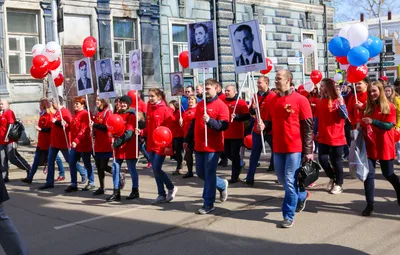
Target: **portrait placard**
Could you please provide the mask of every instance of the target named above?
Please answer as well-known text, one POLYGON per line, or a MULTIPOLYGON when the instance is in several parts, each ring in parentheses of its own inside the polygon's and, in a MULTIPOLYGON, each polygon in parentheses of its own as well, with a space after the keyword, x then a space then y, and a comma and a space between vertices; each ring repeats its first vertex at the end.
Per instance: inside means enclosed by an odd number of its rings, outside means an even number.
POLYGON ((92 80, 92 75, 90 65, 90 60, 87 58, 83 58, 85 59, 78 60, 74 62, 74 66, 76 78, 77 95, 79 96, 83 96, 87 94, 93 94, 94 90, 92 80))
POLYGON ((129 52, 129 89, 132 90, 142 90, 143 85, 142 76, 142 58, 141 51, 139 48, 138 50, 134 50, 129 52))
POLYGON ((98 88, 98 94, 100 98, 109 98, 116 97, 115 86, 114 87, 113 65, 113 61, 110 59, 102 59, 104 60, 99 60, 95 61, 95 71, 97 80, 98 88))
POLYGON ((180 96, 184 95, 184 86, 183 73, 181 72, 177 72, 175 73, 170 73, 170 82, 171 96, 180 96))

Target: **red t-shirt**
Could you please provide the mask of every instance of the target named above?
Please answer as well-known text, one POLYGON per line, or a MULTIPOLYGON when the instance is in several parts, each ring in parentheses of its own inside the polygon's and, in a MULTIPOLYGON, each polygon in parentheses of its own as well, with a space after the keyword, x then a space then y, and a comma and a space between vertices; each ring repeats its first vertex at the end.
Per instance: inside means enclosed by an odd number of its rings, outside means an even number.
MULTIPOLYGON (((195 145, 193 150, 200 152, 220 152, 224 151, 224 135, 222 131, 217 131, 207 126, 208 147, 205 146, 205 123, 203 119, 204 113, 204 102, 202 101, 198 104, 195 116, 194 137, 195 145)), ((207 113, 209 117, 216 120, 225 121, 229 121, 229 110, 225 103, 219 98, 215 98, 206 104, 207 109, 207 113)))
POLYGON ((321 98, 319 98, 315 96, 311 96, 307 99, 309 100, 313 115, 314 118, 315 116, 316 107, 320 99, 321 98))
MULTIPOLYGON (((231 116, 233 113, 235 107, 236 101, 237 100, 231 100, 225 99, 224 102, 228 107, 229 111, 229 124, 228 129, 224 131, 224 138, 227 139, 242 139, 244 136, 244 122, 242 121, 233 120, 231 123, 231 116)), ((236 109, 235 114, 239 115, 240 114, 249 114, 249 109, 245 101, 241 99, 239 99, 236 109)))
POLYGON ((183 124, 184 138, 187 135, 192 121, 194 119, 197 107, 192 107, 194 108, 188 108, 183 114, 183 124))
POLYGON ((63 119, 66 123, 65 129, 68 141, 66 141, 65 135, 62 126, 59 126, 54 123, 52 123, 51 132, 51 146, 54 148, 62 149, 66 149, 70 147, 70 125, 69 125, 72 119, 72 118, 71 114, 69 110, 63 107, 62 109, 61 107, 61 113, 60 115, 60 110, 57 110, 57 111, 54 116, 57 120, 61 121, 61 115, 62 114, 63 119))
POLYGON ((88 112, 85 110, 80 110, 82 111, 75 112, 75 114, 71 122, 71 141, 75 143, 76 143, 75 151, 79 152, 91 152, 92 150, 92 142, 90 133, 89 120, 88 112))
MULTIPOLYGON (((37 147, 42 150, 49 150, 50 144, 51 129, 50 132, 47 132, 39 131, 38 138, 38 142, 37 147)), ((45 128, 51 128, 52 126, 52 122, 53 114, 45 112, 44 114, 40 116, 38 123, 38 127, 42 129, 45 128)))
POLYGON ((0 117, 0 144, 8 144, 13 142, 15 141, 10 140, 7 142, 3 141, 7 138, 6 137, 9 125, 10 124, 14 124, 15 122, 15 116, 13 111, 9 109, 8 108, 0 117))
MULTIPOLYGON (((276 94, 273 91, 269 90, 267 92, 266 91, 262 97, 258 92, 257 95, 260 111, 260 116, 263 121, 265 121, 267 116, 267 110, 271 107, 270 103, 272 98, 274 98, 276 94)), ((260 130, 259 132, 257 128, 258 124, 258 119, 256 116, 253 128, 253 132, 260 134, 260 130)), ((250 107, 251 109, 255 103, 254 98, 253 101, 250 107)))
POLYGON ((296 92, 293 92, 286 96, 281 96, 277 95, 271 100, 270 105, 273 107, 268 107, 267 116, 266 120, 272 121, 273 152, 277 153, 291 153, 302 152, 302 138, 300 121, 312 118, 312 112, 308 99, 296 92))
POLYGON ((171 131, 174 139, 175 138, 182 138, 184 135, 183 128, 181 127, 179 122, 180 118, 180 114, 179 110, 176 110, 173 114, 171 120, 171 131))
POLYGON ((347 145, 346 141, 344 129, 344 119, 340 117, 339 103, 337 99, 331 101, 327 98, 322 98, 317 105, 316 108, 315 116, 318 120, 318 142, 324 144, 331 146, 338 146, 347 145))
MULTIPOLYGON (((391 160, 395 158, 395 150, 394 133, 394 129, 386 130, 381 129, 371 124, 366 126, 362 121, 362 125, 366 131, 365 134, 367 153, 368 158, 375 160, 391 160)), ((373 111, 372 115, 365 115, 365 117, 369 117, 376 120, 383 122, 387 122, 391 123, 396 124, 396 109, 394 105, 390 103, 390 114, 382 114, 379 106, 376 106, 373 111)))
MULTIPOLYGON (((112 152, 112 140, 108 132, 109 131, 102 130, 95 128, 93 128, 94 133, 95 137, 94 141, 95 143, 95 152, 112 152)), ((100 124, 102 125, 106 125, 106 122, 112 113, 107 107, 100 112, 97 112, 97 113, 94 118, 94 123, 100 124)))
POLYGON ((136 124, 136 115, 133 113, 126 112, 119 115, 123 118, 123 119, 125 123, 125 130, 129 130, 133 132, 132 138, 127 141, 120 147, 115 149, 115 157, 118 159, 135 159, 136 157, 136 152, 139 156, 139 152, 137 152, 136 141, 136 136, 135 132, 136 124))
POLYGON ((347 106, 349 116, 350 122, 351 120, 351 124, 355 129, 356 124, 360 122, 361 122, 364 112, 366 105, 368 94, 367 90, 366 92, 361 92, 357 93, 357 98, 359 102, 363 103, 362 109, 357 109, 356 104, 356 100, 354 95, 350 98, 348 103, 347 106))

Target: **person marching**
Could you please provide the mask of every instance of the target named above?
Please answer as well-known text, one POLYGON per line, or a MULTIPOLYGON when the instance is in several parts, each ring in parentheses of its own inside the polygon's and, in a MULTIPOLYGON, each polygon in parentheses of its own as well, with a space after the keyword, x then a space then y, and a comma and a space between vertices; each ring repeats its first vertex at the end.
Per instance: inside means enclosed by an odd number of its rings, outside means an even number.
MULTIPOLYGON (((191 123, 195 116, 197 105, 198 100, 196 96, 193 95, 188 98, 188 106, 187 110, 183 113, 182 120, 180 123, 180 126, 183 127, 184 137, 186 137, 188 133, 191 123)), ((186 166, 187 164, 188 172, 181 178, 189 178, 193 177, 193 156, 194 144, 193 142, 188 144, 187 149, 188 150, 185 150, 184 160, 186 161, 186 166)))
POLYGON ((176 100, 172 100, 169 102, 169 106, 172 110, 173 114, 171 120, 172 121, 171 130, 173 138, 173 149, 174 153, 173 157, 176 161, 177 163, 176 170, 171 174, 174 175, 178 175, 182 174, 180 172, 182 169, 183 158, 182 154, 183 148, 183 140, 184 134, 183 129, 180 124, 180 115, 179 104, 176 100))
POLYGON ((104 194, 105 188, 104 184, 105 172, 107 172, 109 159, 113 157, 112 152, 111 142, 111 138, 108 134, 108 130, 106 124, 108 118, 112 114, 108 107, 109 102, 105 99, 97 97, 96 102, 97 111, 93 122, 89 122, 93 130, 95 155, 94 155, 96 167, 97 169, 100 187, 92 195, 100 195, 104 194))
POLYGON ((198 177, 204 181, 203 197, 204 203, 202 207, 198 211, 199 214, 207 214, 215 210, 214 205, 216 194, 216 188, 220 193, 220 201, 223 202, 227 200, 228 194, 228 181, 217 177, 216 172, 220 155, 224 148, 224 135, 222 131, 228 129, 229 119, 229 110, 222 100, 218 98, 217 91, 219 84, 215 79, 209 79, 205 81, 206 97, 206 104, 207 114, 205 114, 203 101, 201 101, 197 107, 195 116, 185 139, 184 148, 188 151, 188 144, 194 141, 194 148, 196 159, 196 173, 198 177), (207 130, 208 144, 206 147, 205 138, 205 125, 207 125, 207 130))
MULTIPOLYGON (((271 154, 270 163, 268 171, 274 171, 273 143, 272 136, 270 132, 264 132, 261 128, 265 123, 258 123, 258 118, 255 118, 255 122, 253 127, 252 136, 252 145, 250 159, 250 163, 246 179, 241 180, 245 183, 250 186, 254 186, 254 178, 263 147, 261 135, 261 131, 267 134, 265 138, 271 149, 271 154)), ((266 76, 262 76, 258 78, 257 83, 258 91, 257 95, 259 106, 261 119, 265 122, 265 115, 268 108, 271 107, 270 104, 271 100, 276 94, 269 89, 269 78, 266 76)), ((250 107, 250 115, 256 115, 257 106, 254 99, 250 107)))
POLYGON ((143 136, 147 136, 147 142, 146 147, 150 157, 158 191, 158 197, 151 203, 154 205, 171 201, 174 199, 178 189, 171 181, 167 175, 162 169, 162 166, 165 159, 166 155, 173 155, 172 147, 172 143, 163 148, 157 146, 153 138, 153 133, 156 128, 160 126, 171 127, 172 112, 170 108, 166 105, 164 92, 157 88, 153 88, 148 91, 149 102, 147 112, 147 119, 146 128, 141 130, 137 129, 137 134, 143 136), (164 184, 168 190, 168 195, 165 191, 164 184))
POLYGON ((344 146, 346 146, 346 141, 344 127, 344 122, 348 116, 346 106, 343 98, 337 94, 335 87, 335 82, 331 79, 324 78, 320 84, 320 91, 322 97, 316 106, 315 115, 315 126, 317 126, 319 147, 319 162, 327 175, 330 179, 326 190, 332 194, 340 194, 343 190, 343 172, 342 157, 344 146))
POLYGON ((226 98, 222 101, 227 105, 229 110, 230 122, 227 130, 224 131, 224 152, 228 159, 232 160, 232 169, 231 178, 228 183, 234 183, 238 182, 241 169, 244 165, 241 165, 240 149, 243 143, 244 133, 244 122, 250 119, 249 109, 244 99, 239 99, 235 111, 235 107, 238 95, 236 89, 235 85, 229 85, 225 87, 225 92, 226 98))
POLYGON ((113 164, 113 179, 114 191, 112 195, 106 200, 109 202, 116 201, 120 201, 121 198, 120 193, 120 176, 121 166, 124 160, 125 160, 132 179, 132 189, 130 195, 125 199, 130 200, 139 198, 139 176, 136 168, 138 149, 136 146, 135 127, 136 129, 136 119, 137 117, 135 109, 130 108, 132 100, 129 96, 125 95, 120 98, 121 107, 120 114, 125 123, 124 133, 116 138, 113 143, 113 147, 115 150, 115 158, 116 164, 113 164))
POLYGON ((75 97, 74 102, 74 106, 75 114, 72 119, 70 124, 71 144, 71 148, 69 157, 69 161, 71 180, 71 185, 64 191, 68 193, 78 191, 77 174, 77 167, 78 159, 82 158, 85 167, 87 171, 87 175, 89 179, 88 184, 81 190, 86 191, 94 191, 95 187, 94 180, 94 176, 90 157, 92 153, 92 141, 90 131, 89 122, 89 118, 87 110, 85 110, 86 105, 86 101, 84 97, 80 96, 81 97, 75 97))
MULTIPOLYGON (((298 170, 301 165, 302 160, 307 161, 311 160, 313 156, 313 118, 311 108, 307 98, 291 90, 290 85, 293 79, 292 73, 288 70, 281 69, 276 73, 275 84, 279 93, 271 99, 270 105, 274 107, 268 107, 266 116, 267 124, 267 128, 272 125, 272 133, 275 171, 278 177, 279 182, 284 186, 285 194, 282 207, 283 219, 281 226, 283 228, 289 228, 293 226, 295 213, 303 211, 305 207, 307 199, 309 195, 308 191, 300 191, 298 184, 298 170)), ((260 129, 262 130, 266 127, 261 123, 260 129)))
POLYGON ((396 110, 394 105, 389 102, 385 96, 383 84, 380 82, 376 81, 368 86, 368 97, 364 114, 361 125, 365 131, 365 138, 369 168, 369 172, 365 181, 364 182, 364 187, 367 205, 362 214, 364 216, 370 216, 374 210, 374 194, 375 184, 374 182, 376 163, 379 160, 383 176, 392 184, 396 192, 398 202, 400 206, 400 184, 398 176, 394 172, 395 145, 394 142, 394 127, 396 123, 396 110))
POLYGON ((366 105, 367 99, 368 97, 367 88, 370 82, 369 78, 367 77, 363 79, 363 80, 356 83, 356 95, 353 95, 349 100, 347 107, 349 115, 349 117, 352 127, 352 129, 356 129, 362 119, 366 105))
MULTIPOLYGON (((390 85, 387 85, 384 87, 385 91, 385 95, 388 100, 395 106, 396 110, 396 123, 395 127, 397 133, 398 132, 400 131, 400 97, 396 92, 394 87, 390 85)), ((400 142, 396 142, 395 145, 396 152, 397 158, 397 164, 400 164, 400 142)))

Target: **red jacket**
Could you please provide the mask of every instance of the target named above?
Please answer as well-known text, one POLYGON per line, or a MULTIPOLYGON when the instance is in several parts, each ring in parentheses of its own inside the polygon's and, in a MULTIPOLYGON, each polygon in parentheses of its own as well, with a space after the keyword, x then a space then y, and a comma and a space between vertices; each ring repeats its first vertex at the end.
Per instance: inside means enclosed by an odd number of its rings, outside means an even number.
POLYGON ((16 119, 14 113, 11 109, 7 109, 9 110, 4 111, 2 115, 0 117, 0 144, 8 144, 16 141, 10 140, 7 142, 5 142, 6 137, 9 126, 9 124, 14 124, 16 119))
POLYGON ((350 98, 348 103, 347 106, 348 111, 350 120, 352 125, 354 129, 356 125, 356 124, 360 122, 364 114, 364 112, 366 105, 368 94, 367 90, 366 92, 361 93, 357 93, 357 100, 363 104, 362 109, 357 109, 356 104, 355 96, 354 95, 350 98))
MULTIPOLYGON (((257 95, 260 111, 260 116, 263 121, 267 120, 266 119, 267 109, 272 106, 270 106, 270 102, 272 98, 276 95, 273 91, 269 90, 267 92, 266 91, 262 97, 259 92, 257 95)), ((253 128, 253 132, 260 134, 260 130, 259 132, 257 127, 258 123, 258 119, 259 118, 255 117, 254 127, 253 128)), ((252 108, 255 103, 254 98, 253 101, 249 109, 250 109, 251 112, 255 112, 256 111, 252 108)), ((255 113, 252 115, 256 115, 255 113)))
MULTIPOLYGON (((153 133, 156 128, 160 126, 165 126, 171 129, 172 115, 172 109, 168 107, 164 101, 162 101, 156 104, 148 104, 147 114, 146 121, 146 128, 142 130, 141 136, 147 136, 146 148, 148 152, 155 152, 160 155, 165 155, 165 148, 158 147, 155 143, 153 139, 153 133)), ((166 147, 169 147, 172 153, 172 142, 166 147)))
POLYGON ((180 114, 179 110, 176 110, 173 114, 171 121, 171 131, 174 139, 175 138, 182 138, 184 135, 183 128, 181 127, 179 122, 180 118, 180 114))
POLYGON ((222 92, 221 92, 217 94, 219 99, 223 101, 224 100, 226 99, 226 95, 222 92))
MULTIPOLYGON (((137 152, 136 141, 136 136, 135 132, 136 124, 136 113, 134 109, 129 109, 124 113, 120 114, 120 115, 123 119, 125 123, 125 131, 130 131, 132 132, 132 136, 119 147, 115 149, 115 157, 118 159, 136 159, 136 152, 139 156, 139 152, 137 152)), ((125 134, 125 132, 123 136, 127 135, 125 134)))
POLYGON ((57 118, 57 122, 52 124, 51 131, 51 145, 53 148, 64 149, 68 149, 70 146, 70 123, 72 119, 72 118, 71 114, 69 110, 63 107, 61 109, 61 113, 60 115, 60 109, 59 111, 58 109, 53 118, 57 118), (65 129, 67 137, 67 142, 66 140, 63 129, 60 122, 61 120, 61 115, 62 114, 63 119, 66 123, 65 129))
POLYGON ((51 131, 53 114, 51 113, 43 112, 45 113, 40 116, 38 123, 38 127, 42 129, 39 131, 38 138, 38 142, 37 147, 42 150, 49 150, 50 145, 51 131))
POLYGON ((207 131, 208 145, 206 148, 205 139, 205 123, 203 119, 204 113, 204 103, 202 100, 198 105, 196 111, 195 118, 194 131, 192 131, 194 136, 194 150, 200 152, 224 152, 224 132, 221 132, 228 128, 229 122, 229 110, 225 103, 217 97, 215 97, 208 101, 206 106, 207 108, 207 113, 211 119, 207 124, 207 131))
POLYGON ((88 112, 85 110, 80 110, 82 111, 75 112, 75 114, 73 118, 72 117, 71 128, 71 141, 75 143, 76 143, 75 151, 79 152, 91 152, 92 150, 92 142, 90 133, 89 120, 88 112))
POLYGON ((95 152, 112 152, 112 140, 109 134, 106 126, 106 122, 112 113, 108 108, 106 108, 101 111, 97 112, 97 113, 94 118, 93 133, 94 131, 95 140, 94 138, 95 146, 95 152))
POLYGON ((197 107, 192 107, 194 108, 189 108, 184 112, 182 117, 183 119, 183 125, 184 137, 186 137, 188 133, 191 123, 195 116, 197 107))
POLYGON ((139 111, 145 113, 146 115, 147 111, 147 105, 144 101, 139 99, 139 104, 138 109, 139 111))
POLYGON ((229 112, 229 122, 228 129, 224 131, 224 138, 227 139, 242 139, 244 136, 244 121, 249 119, 250 117, 249 109, 245 101, 241 99, 239 99, 236 109, 235 114, 237 115, 235 119, 231 122, 231 115, 232 115, 235 108, 235 107, 237 96, 233 97, 235 98, 230 99, 226 98, 223 102, 228 106, 229 112))

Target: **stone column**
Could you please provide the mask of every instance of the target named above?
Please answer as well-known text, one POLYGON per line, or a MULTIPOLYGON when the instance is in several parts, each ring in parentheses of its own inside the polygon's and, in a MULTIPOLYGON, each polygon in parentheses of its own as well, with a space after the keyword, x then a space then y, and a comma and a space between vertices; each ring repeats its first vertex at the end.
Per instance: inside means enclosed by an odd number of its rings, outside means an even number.
POLYGON ((6 74, 5 69, 7 62, 5 58, 5 44, 4 40, 5 36, 4 25, 4 8, 3 8, 5 0, 0 0, 0 61, 1 59, 0 66, 0 98, 9 97, 9 92, 6 86, 6 74))
POLYGON ((98 18, 97 17, 98 22, 99 40, 100 57, 101 59, 108 58, 112 58, 112 51, 111 32, 110 25, 111 27, 111 23, 110 12, 111 14, 110 5, 110 0, 97 0, 97 4, 96 11, 98 18))

